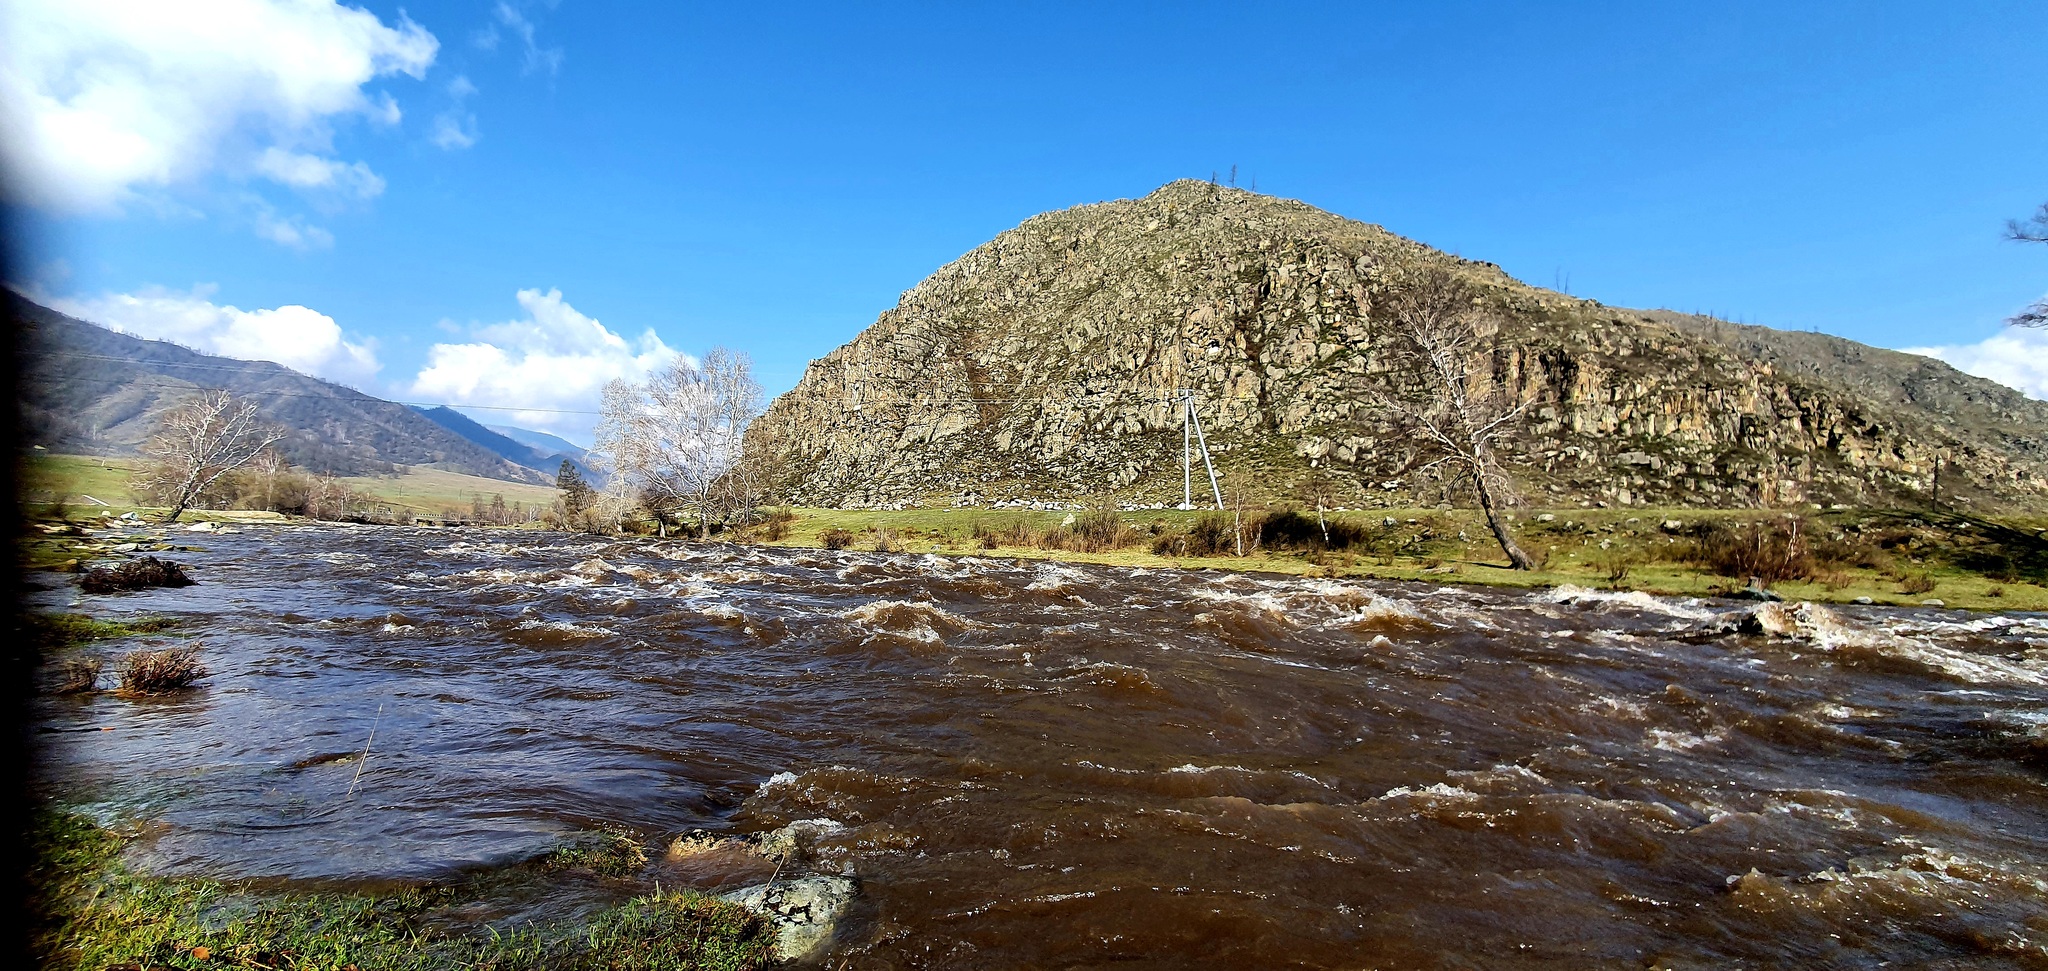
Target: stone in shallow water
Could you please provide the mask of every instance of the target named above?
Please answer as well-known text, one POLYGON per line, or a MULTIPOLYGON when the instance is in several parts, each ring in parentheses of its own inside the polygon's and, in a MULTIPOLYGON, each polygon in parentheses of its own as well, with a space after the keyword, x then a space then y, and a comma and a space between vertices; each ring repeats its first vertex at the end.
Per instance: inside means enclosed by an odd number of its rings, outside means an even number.
POLYGON ((838 924, 848 910, 857 891, 855 881, 846 877, 818 875, 774 882, 722 895, 721 899, 741 905, 764 917, 775 931, 774 957, 779 961, 800 961, 816 956, 829 946, 838 924))
POLYGON ((800 862, 808 853, 811 845, 820 837, 844 832, 846 827, 834 819, 820 819, 800 820, 779 829, 761 834, 756 849, 764 857, 781 862, 800 862))

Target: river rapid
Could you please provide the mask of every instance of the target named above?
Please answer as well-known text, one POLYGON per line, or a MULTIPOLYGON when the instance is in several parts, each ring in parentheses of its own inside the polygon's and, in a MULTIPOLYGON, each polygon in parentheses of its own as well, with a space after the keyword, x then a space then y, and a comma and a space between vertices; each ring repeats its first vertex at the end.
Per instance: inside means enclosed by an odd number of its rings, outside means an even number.
MULTIPOLYGON (((1867 607, 1813 614, 1794 637, 1729 631, 1738 604, 1570 590, 1527 592, 951 557, 735 547, 504 532, 288 525, 196 538, 206 551, 176 554, 200 586, 98 598, 59 588, 36 595, 44 608, 181 617, 213 674, 195 691, 163 700, 47 698, 36 713, 47 785, 111 818, 148 821, 135 862, 154 871, 332 886, 431 881, 534 857, 576 831, 619 827, 658 845, 694 828, 741 835, 817 819, 808 869, 857 878, 860 896, 827 962, 853 968, 1250 967, 1254 968, 2048 968, 2048 617, 1867 607)), ((722 888, 740 877, 656 862, 639 880, 722 888)))

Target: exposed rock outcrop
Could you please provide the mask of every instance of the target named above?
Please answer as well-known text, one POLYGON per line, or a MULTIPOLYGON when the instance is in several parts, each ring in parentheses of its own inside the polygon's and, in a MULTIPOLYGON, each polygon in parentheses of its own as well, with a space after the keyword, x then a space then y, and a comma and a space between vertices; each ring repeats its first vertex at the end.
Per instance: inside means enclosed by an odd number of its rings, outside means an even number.
POLYGON ((1180 390, 1193 390, 1220 471, 1257 498, 1297 495, 1311 474, 1333 480, 1344 506, 1404 505, 1439 499, 1444 484, 1409 473, 1415 445, 1391 433, 1360 389, 1388 379, 1388 325, 1374 310, 1402 274, 1428 263, 1454 268, 1503 322, 1492 351, 1491 378, 1526 406, 1509 460, 1521 486, 1537 504, 1748 506, 1913 501, 1929 494, 1939 462, 1943 498, 1977 505, 2038 504, 2048 495, 2048 405, 1934 361, 1815 335, 1791 334, 1672 314, 1621 310, 1525 285, 1490 264, 1467 261, 1297 202, 1185 180, 1138 199, 1088 205, 1035 217, 935 272, 854 340, 811 364, 799 386, 777 399, 750 432, 750 445, 779 457, 788 499, 822 506, 965 505, 1024 499, 1072 501, 1108 492, 1127 502, 1178 502, 1182 491, 1180 390))

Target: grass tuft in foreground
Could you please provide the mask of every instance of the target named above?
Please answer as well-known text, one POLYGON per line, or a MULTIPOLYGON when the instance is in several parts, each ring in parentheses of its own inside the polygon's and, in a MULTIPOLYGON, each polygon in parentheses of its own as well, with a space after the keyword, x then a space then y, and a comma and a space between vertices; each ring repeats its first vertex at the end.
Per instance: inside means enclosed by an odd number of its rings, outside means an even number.
POLYGON ((82 816, 55 811, 37 819, 32 847, 37 864, 30 878, 34 948, 43 967, 61 969, 246 967, 299 971, 354 968, 393 971, 596 969, 624 971, 737 971, 767 966, 773 938, 758 918, 739 906, 688 892, 660 891, 605 909, 587 921, 530 927, 484 935, 452 935, 429 932, 423 919, 431 910, 464 901, 464 887, 407 889, 389 893, 260 893, 213 881, 147 877, 131 873, 118 859, 123 840, 82 816))
POLYGON ((606 830, 587 834, 551 852, 542 861, 543 867, 553 870, 578 869, 605 875, 618 876, 636 872, 647 864, 648 858, 642 845, 625 833, 606 830))
POLYGON ((120 690, 123 694, 145 696, 168 694, 187 689, 208 673, 198 659, 199 652, 197 647, 131 651, 122 660, 120 668, 120 690))
POLYGON ((56 669, 56 682, 52 689, 53 693, 62 695, 90 693, 96 691, 103 664, 99 658, 74 658, 61 662, 56 669))

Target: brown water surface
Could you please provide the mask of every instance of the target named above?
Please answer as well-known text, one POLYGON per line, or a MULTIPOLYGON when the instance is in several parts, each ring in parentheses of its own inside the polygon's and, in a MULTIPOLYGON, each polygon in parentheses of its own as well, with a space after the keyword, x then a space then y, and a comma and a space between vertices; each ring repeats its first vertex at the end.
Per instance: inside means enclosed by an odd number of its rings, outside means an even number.
MULTIPOLYGON (((201 586, 122 597, 44 593, 46 607, 185 617, 214 673, 201 690, 164 701, 50 699, 38 714, 52 786, 110 816, 154 822, 139 862, 160 872, 369 884, 429 880, 532 857, 578 829, 621 826, 654 841, 695 828, 744 833, 824 819, 812 867, 859 878, 862 898, 830 961, 854 968, 1237 967, 1367 968, 2048 967, 2048 618, 1852 608, 1814 637, 1782 640, 1712 632, 1727 604, 1584 592, 1512 592, 1002 561, 361 527, 275 527, 203 539, 209 552, 180 555, 201 586), (354 761, 375 724, 370 760, 354 761)), ((732 881, 732 873, 655 868, 644 879, 732 881)))

